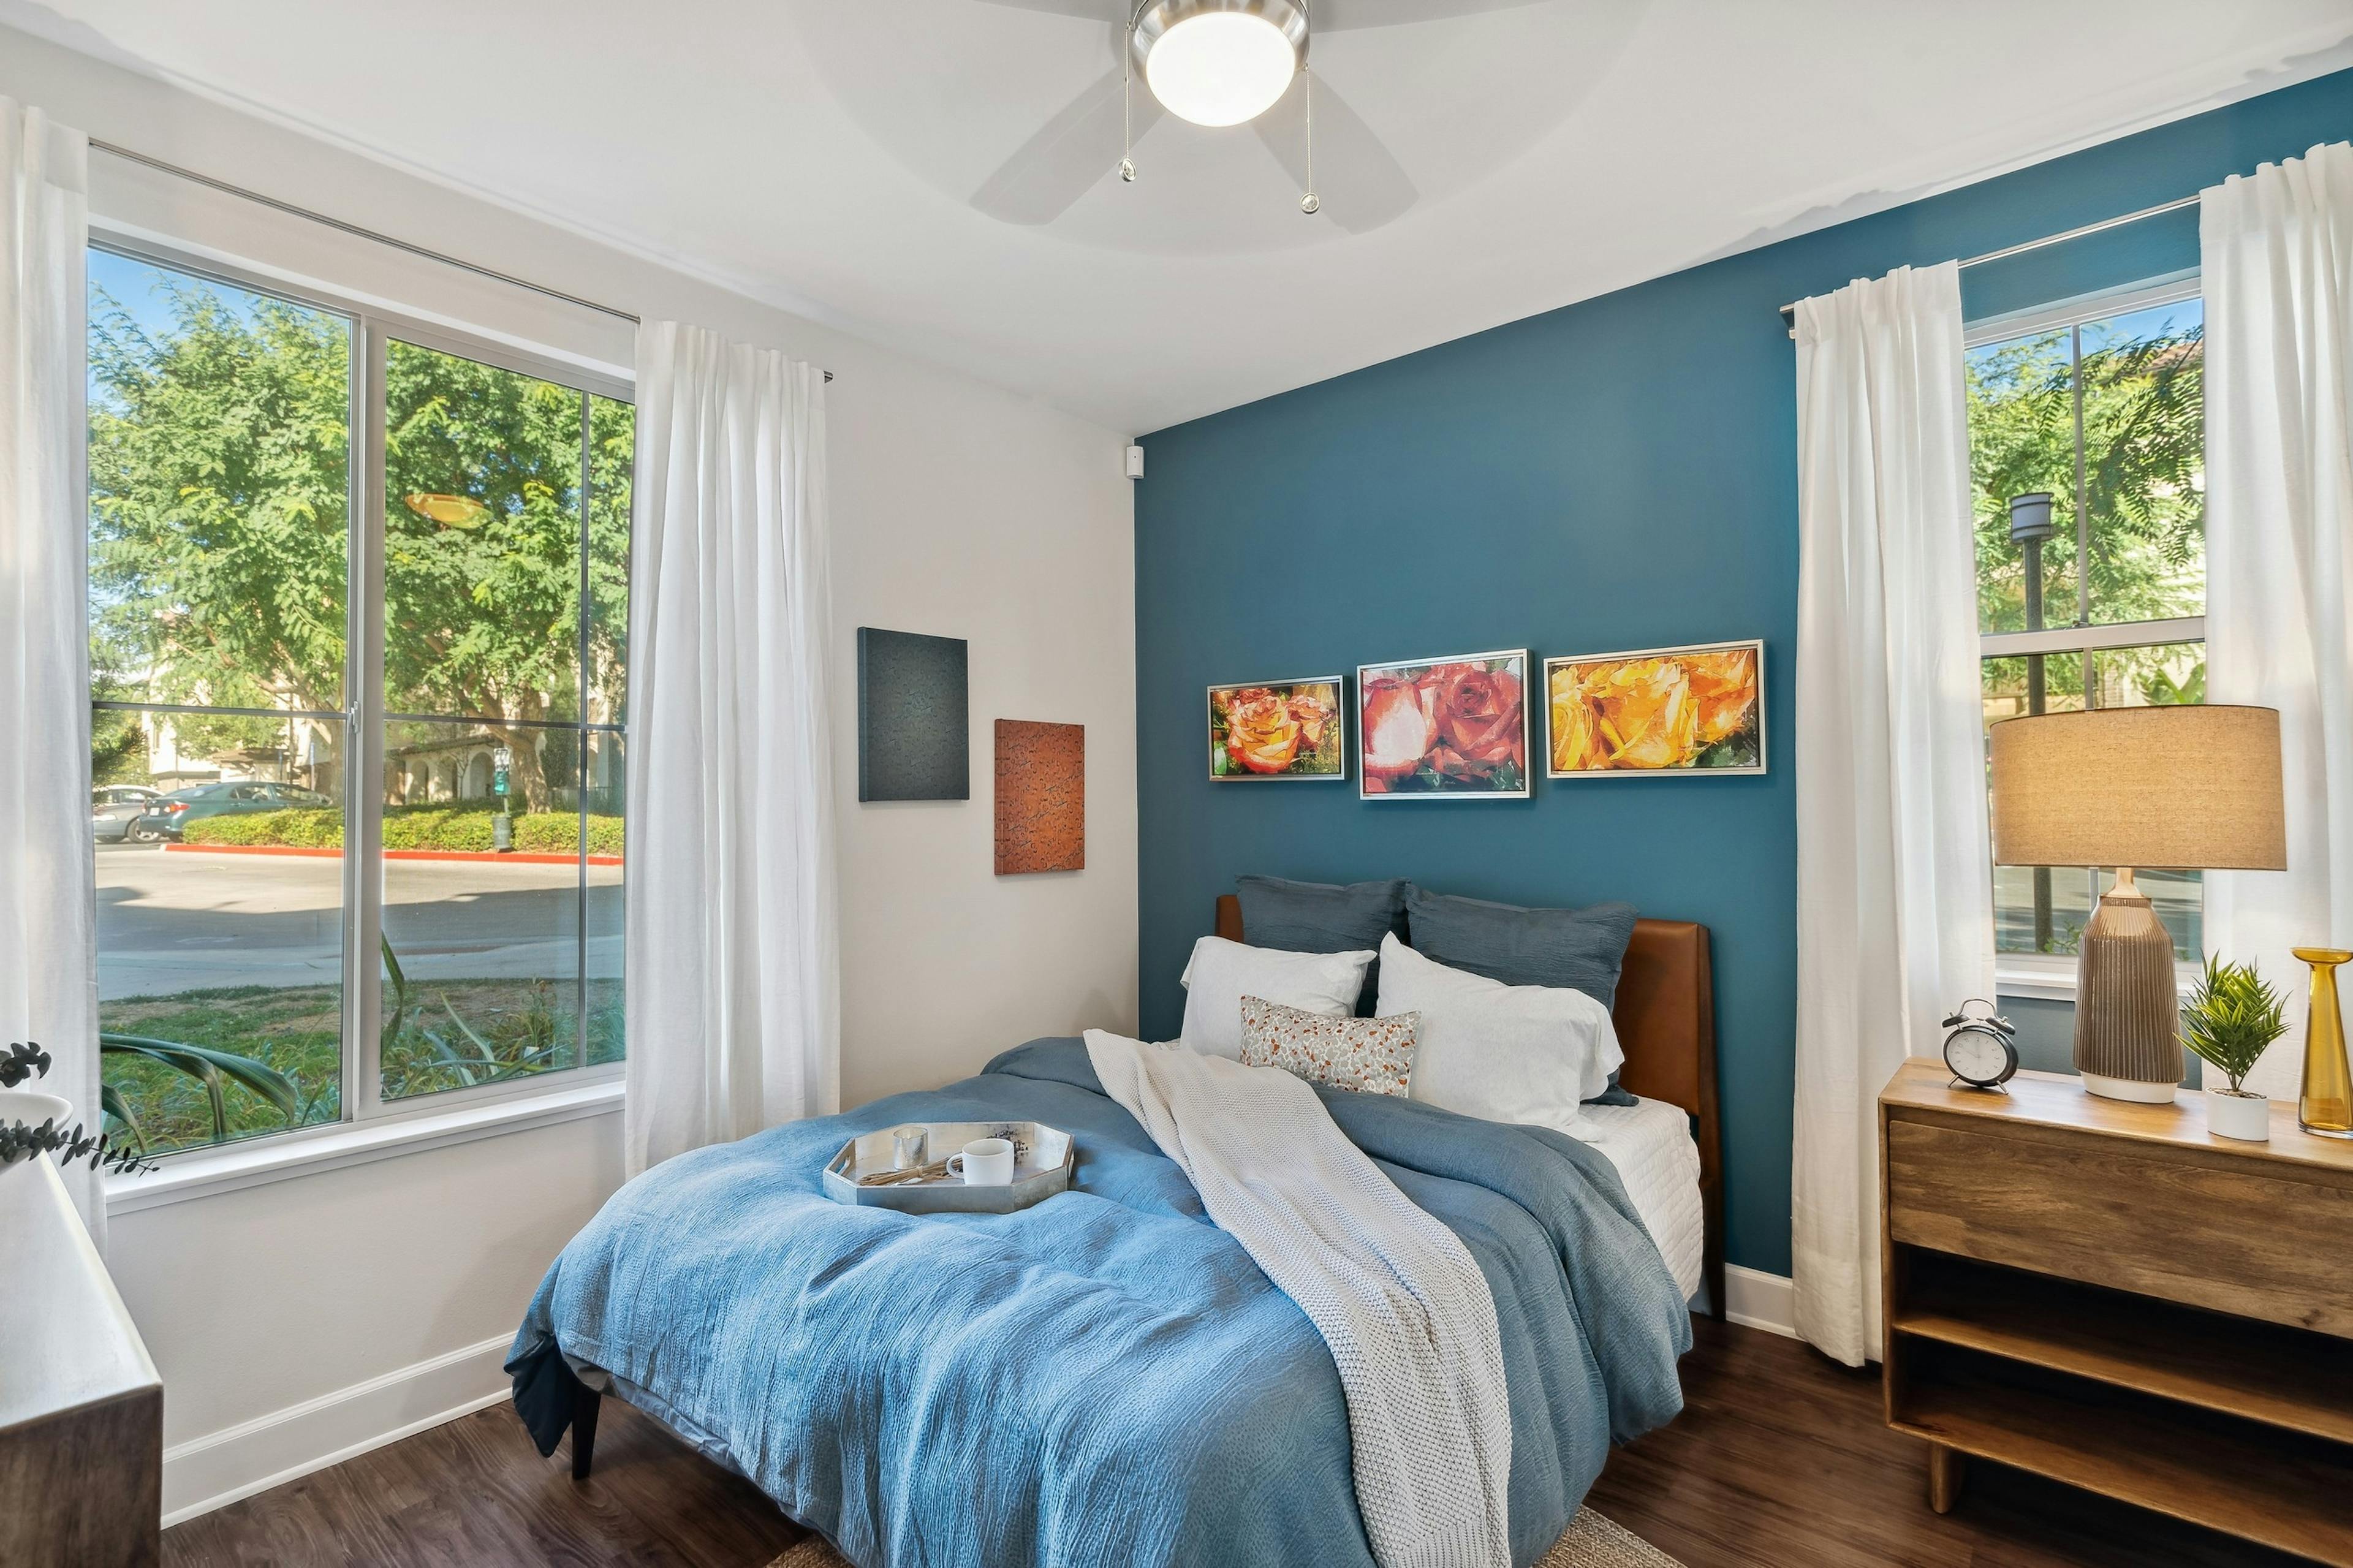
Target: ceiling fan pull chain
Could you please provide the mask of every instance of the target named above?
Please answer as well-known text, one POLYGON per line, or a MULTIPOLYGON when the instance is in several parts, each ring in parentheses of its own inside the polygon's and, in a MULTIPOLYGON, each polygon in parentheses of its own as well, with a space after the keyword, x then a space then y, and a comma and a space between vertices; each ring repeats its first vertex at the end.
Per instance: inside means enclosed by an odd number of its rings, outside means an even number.
POLYGON ((1134 184, 1136 173, 1132 158, 1132 121, 1131 112, 1134 16, 1132 12, 1122 52, 1123 76, 1123 156, 1118 166, 1118 174, 1124 183, 1134 184))
POLYGON ((1300 204, 1300 210, 1306 215, 1314 216, 1320 209, 1320 199, 1315 189, 1313 142, 1313 76, 1303 62, 1301 71, 1304 93, 1306 152, 1306 187, 1300 204))

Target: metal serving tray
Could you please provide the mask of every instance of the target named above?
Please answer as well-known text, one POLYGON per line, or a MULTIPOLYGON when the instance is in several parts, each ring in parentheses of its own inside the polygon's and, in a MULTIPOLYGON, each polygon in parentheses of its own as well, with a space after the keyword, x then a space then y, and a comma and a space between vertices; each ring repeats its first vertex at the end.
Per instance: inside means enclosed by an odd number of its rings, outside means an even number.
POLYGON ((1068 1133, 1034 1121, 971 1121, 898 1124, 865 1134, 846 1143, 823 1171, 826 1194, 843 1204, 887 1207, 904 1212, 1012 1213, 1068 1189, 1075 1160, 1075 1144, 1068 1133), (894 1134, 907 1126, 922 1127, 926 1134, 926 1161, 940 1161, 980 1138, 1004 1138, 1016 1144, 1015 1177, 1009 1185, 979 1187, 945 1175, 934 1179, 884 1185, 860 1185, 859 1178, 894 1170, 894 1134))

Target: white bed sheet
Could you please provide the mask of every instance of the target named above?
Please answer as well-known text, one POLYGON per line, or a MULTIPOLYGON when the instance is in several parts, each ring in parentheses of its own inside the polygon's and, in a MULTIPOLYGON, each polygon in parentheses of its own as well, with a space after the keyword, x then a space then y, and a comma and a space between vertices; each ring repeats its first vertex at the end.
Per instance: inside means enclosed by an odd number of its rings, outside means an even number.
POLYGON ((1631 1106, 1586 1105, 1580 1109, 1577 1126, 1567 1130, 1603 1153, 1617 1169, 1630 1196, 1687 1300, 1700 1290, 1704 1238, 1699 1154, 1686 1112, 1672 1104, 1645 1099, 1631 1106))

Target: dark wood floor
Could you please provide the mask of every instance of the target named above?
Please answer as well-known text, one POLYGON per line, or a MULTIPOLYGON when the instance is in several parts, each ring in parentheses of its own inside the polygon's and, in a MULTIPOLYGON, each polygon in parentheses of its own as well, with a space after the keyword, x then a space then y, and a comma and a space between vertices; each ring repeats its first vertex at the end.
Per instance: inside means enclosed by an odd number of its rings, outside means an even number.
MULTIPOLYGON (((2258 1552, 2014 1472, 1977 1466, 1960 1509, 1941 1518, 1926 1509, 1921 1446, 1883 1427, 1876 1378, 1838 1367, 1792 1341, 1704 1321, 1683 1370, 1688 1409, 1672 1426, 1617 1453, 1588 1501, 1693 1568, 2286 1568, 2297 1560, 2258 1552)), ((612 1399, 605 1404, 593 1479, 575 1487, 564 1458, 539 1459, 509 1407, 498 1405, 178 1526, 164 1536, 166 1567, 414 1563, 421 1568, 562 1564, 565 1567, 761 1568, 801 1535, 754 1488, 701 1458, 655 1423, 612 1399)))
POLYGON ((565 1449, 541 1460, 510 1405, 501 1404, 174 1527, 163 1534, 164 1568, 307 1568, 364 1564, 375 1568, 524 1568, 540 1563, 587 1568, 626 1564, 659 1568, 761 1568, 804 1535, 755 1487, 697 1455, 665 1428, 617 1399, 602 1405, 591 1479, 571 1482, 565 1449))

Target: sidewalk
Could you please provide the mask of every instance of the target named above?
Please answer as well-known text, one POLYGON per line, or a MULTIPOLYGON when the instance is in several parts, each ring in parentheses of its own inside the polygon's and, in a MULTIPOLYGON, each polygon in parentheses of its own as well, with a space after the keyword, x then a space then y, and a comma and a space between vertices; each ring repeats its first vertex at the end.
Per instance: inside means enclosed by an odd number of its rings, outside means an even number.
MULTIPOLYGON (((468 851, 421 849, 386 849, 381 852, 385 860, 406 860, 561 865, 577 864, 580 858, 577 855, 511 851, 468 851)), ((167 853, 220 854, 341 859, 344 852, 339 847, 253 845, 248 846, 167 843, 163 847, 167 853)), ((622 856, 590 854, 585 859, 591 866, 620 866, 625 863, 622 856)))

